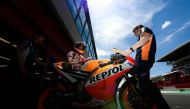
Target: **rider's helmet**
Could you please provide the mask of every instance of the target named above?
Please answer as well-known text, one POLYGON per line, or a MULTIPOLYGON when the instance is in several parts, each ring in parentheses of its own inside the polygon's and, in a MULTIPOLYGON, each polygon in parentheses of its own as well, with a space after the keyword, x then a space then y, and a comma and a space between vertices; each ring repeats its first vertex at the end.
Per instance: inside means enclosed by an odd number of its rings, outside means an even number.
POLYGON ((74 46, 74 47, 77 51, 78 52, 82 54, 82 52, 83 54, 86 48, 86 44, 85 44, 82 42, 76 42, 74 46))
POLYGON ((137 31, 135 30, 139 30, 144 27, 143 25, 139 24, 140 25, 136 25, 133 29, 133 33, 137 36, 139 36, 141 33, 141 31, 137 31))

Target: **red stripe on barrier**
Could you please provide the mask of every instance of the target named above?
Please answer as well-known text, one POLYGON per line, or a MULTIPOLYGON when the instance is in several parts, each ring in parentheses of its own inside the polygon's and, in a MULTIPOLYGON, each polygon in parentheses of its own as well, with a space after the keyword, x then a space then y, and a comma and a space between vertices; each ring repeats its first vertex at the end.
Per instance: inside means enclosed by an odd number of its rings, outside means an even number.
POLYGON ((178 84, 174 86, 177 88, 190 88, 190 83, 185 83, 187 84, 178 84))

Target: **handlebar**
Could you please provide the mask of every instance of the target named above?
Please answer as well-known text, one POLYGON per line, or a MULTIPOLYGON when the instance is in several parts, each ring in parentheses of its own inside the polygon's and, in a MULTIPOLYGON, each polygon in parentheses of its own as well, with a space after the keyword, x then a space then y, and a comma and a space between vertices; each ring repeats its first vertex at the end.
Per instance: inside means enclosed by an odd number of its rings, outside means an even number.
POLYGON ((106 63, 104 63, 99 65, 99 67, 103 67, 109 65, 113 63, 114 62, 110 61, 106 63))

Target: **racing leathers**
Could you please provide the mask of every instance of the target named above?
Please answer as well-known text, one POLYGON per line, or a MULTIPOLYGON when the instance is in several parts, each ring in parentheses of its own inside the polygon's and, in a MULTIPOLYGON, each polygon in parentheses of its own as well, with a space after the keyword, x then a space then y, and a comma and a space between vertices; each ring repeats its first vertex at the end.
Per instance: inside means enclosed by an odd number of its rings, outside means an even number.
POLYGON ((71 65, 71 69, 74 71, 76 71, 80 70, 83 62, 85 62, 86 58, 85 60, 85 57, 76 51, 69 51, 67 55, 68 59, 68 63, 71 65))

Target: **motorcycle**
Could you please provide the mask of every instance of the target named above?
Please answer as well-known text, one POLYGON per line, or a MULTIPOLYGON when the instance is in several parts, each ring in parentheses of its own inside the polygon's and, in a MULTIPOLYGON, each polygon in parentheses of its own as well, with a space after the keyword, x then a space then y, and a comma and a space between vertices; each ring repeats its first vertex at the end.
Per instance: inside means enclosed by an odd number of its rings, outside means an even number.
POLYGON ((82 65, 81 71, 74 72, 66 70, 68 65, 62 62, 52 64, 55 72, 49 72, 45 80, 46 81, 43 90, 40 95, 38 102, 38 109, 71 109, 75 107, 86 108, 90 108, 90 109, 94 108, 98 109, 103 107, 103 106, 111 104, 111 109, 134 109, 134 105, 136 105, 142 101, 141 96, 135 83, 135 78, 129 74, 130 69, 131 69, 135 62, 133 58, 129 57, 125 57, 121 55, 112 55, 111 60, 90 60, 86 62, 82 65))

